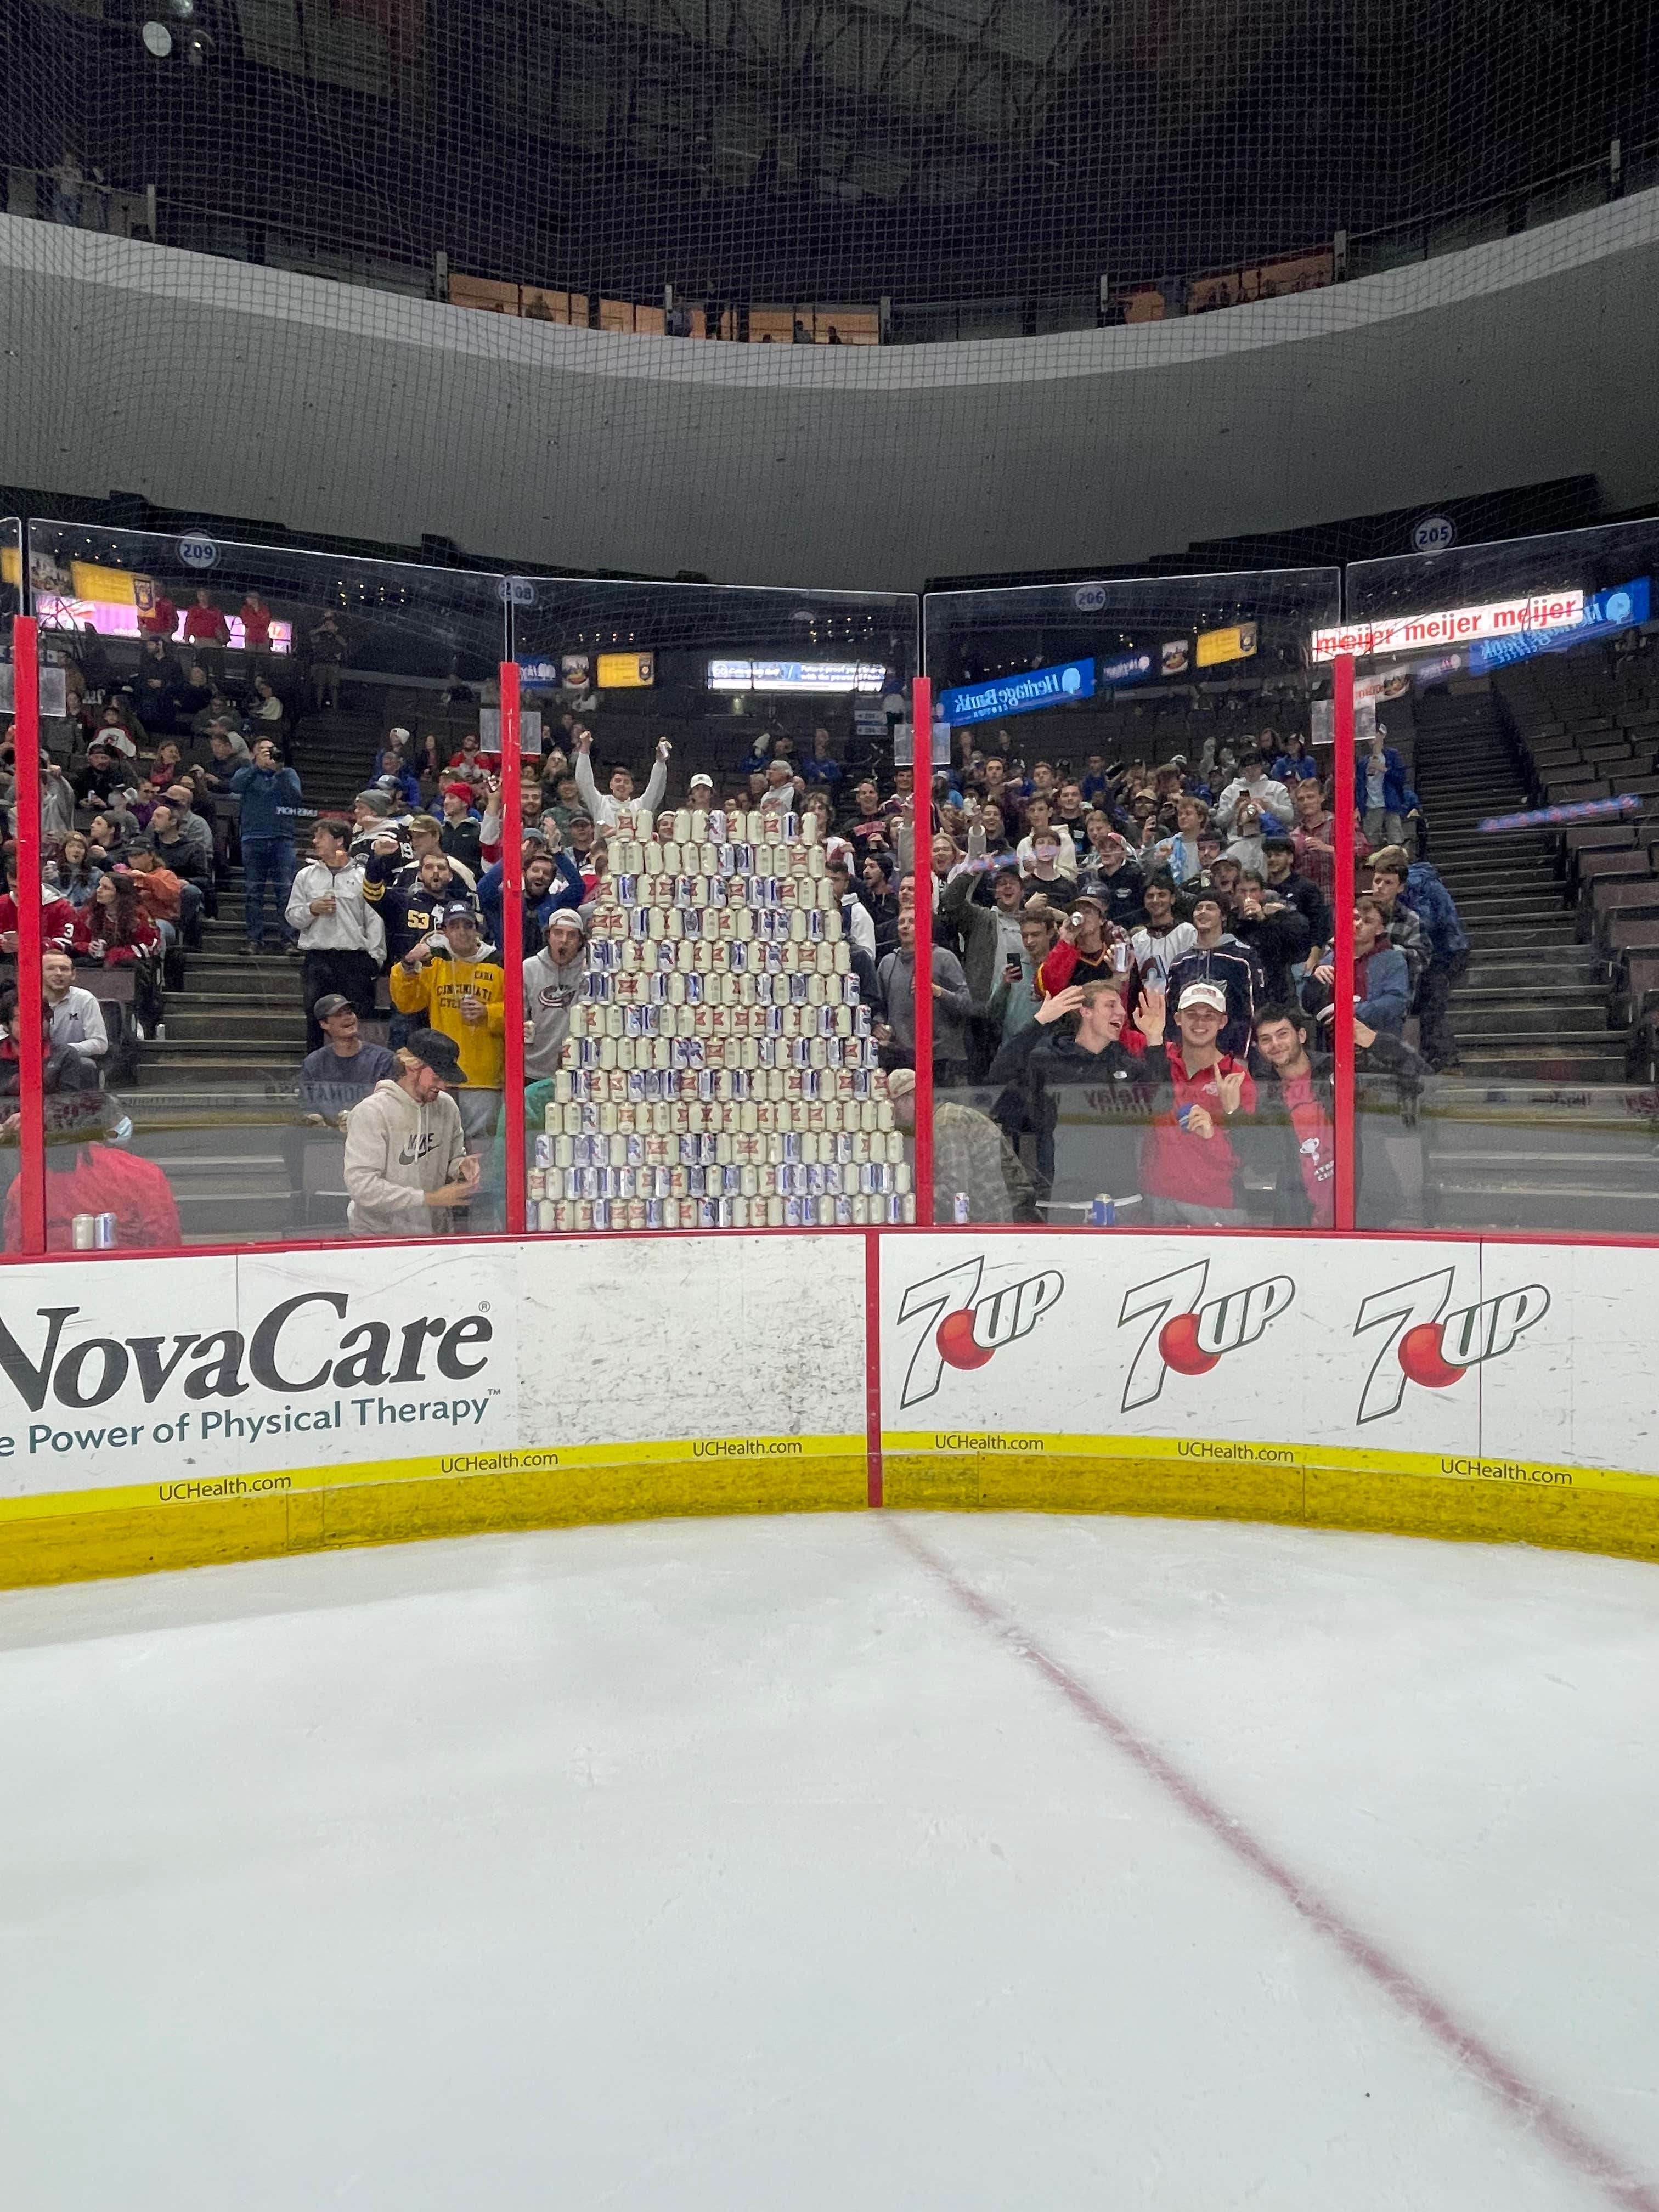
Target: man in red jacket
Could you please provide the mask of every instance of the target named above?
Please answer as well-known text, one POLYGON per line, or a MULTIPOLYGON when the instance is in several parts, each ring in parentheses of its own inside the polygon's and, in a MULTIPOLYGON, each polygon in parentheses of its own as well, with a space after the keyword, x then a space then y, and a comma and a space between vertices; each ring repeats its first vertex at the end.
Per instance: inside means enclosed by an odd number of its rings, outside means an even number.
POLYGON ((1242 1163, 1228 1128, 1236 1117, 1255 1114, 1256 1088, 1243 1062, 1218 1050, 1218 1041, 1227 1016, 1227 995, 1220 982, 1199 980, 1184 986, 1175 1010, 1180 1046, 1164 1046, 1165 999, 1162 992, 1143 991, 1137 1018, 1148 1043, 1145 1063, 1151 1076, 1164 1079, 1156 1097, 1143 1160, 1142 1185, 1152 1224, 1163 1226, 1237 1226, 1248 1222, 1240 1192, 1242 1163))
POLYGON ((148 609, 140 609, 136 618, 140 635, 171 640, 174 637, 179 610, 164 591, 158 591, 148 609))
POLYGON ((268 653, 272 617, 270 609, 258 592, 249 590, 238 613, 243 631, 244 650, 251 654, 258 655, 268 653))
MULTIPOLYGON (((73 1224, 76 1215, 114 1215, 113 1249, 178 1249, 183 1241, 176 1205, 164 1170, 154 1163, 98 1140, 108 1128, 113 1108, 100 1093, 58 1093, 45 1099, 46 1249, 56 1252, 74 1249, 73 1224)), ((8 1191, 5 1210, 5 1247, 9 1254, 21 1251, 21 1177, 15 1177, 8 1191)))
MULTIPOLYGON (((0 955, 15 959, 18 948, 17 868, 15 847, 8 845, 4 857, 6 890, 0 894, 0 955)), ((64 900, 43 889, 41 921, 42 950, 70 949, 76 921, 75 909, 64 900)))

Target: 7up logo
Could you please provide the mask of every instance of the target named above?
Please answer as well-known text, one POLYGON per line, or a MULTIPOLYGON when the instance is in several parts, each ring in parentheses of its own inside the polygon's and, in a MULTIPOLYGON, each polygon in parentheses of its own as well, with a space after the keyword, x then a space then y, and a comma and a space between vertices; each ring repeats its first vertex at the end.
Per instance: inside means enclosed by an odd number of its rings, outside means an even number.
POLYGON ((1353 1331, 1355 1337, 1382 1332, 1362 1394, 1356 1419, 1362 1425, 1393 1414, 1401 1405, 1408 1382, 1432 1389, 1448 1389, 1471 1368, 1509 1352, 1522 1334, 1543 1318, 1552 1303, 1547 1288, 1536 1283, 1476 1303, 1451 1307, 1456 1269, 1449 1266, 1364 1297, 1358 1309, 1353 1331))
POLYGON ((984 1366, 1000 1348, 1028 1334, 1062 1295, 1065 1282, 1059 1272, 1048 1269, 981 1296, 984 1260, 981 1255, 908 1286, 900 1301, 896 1320, 917 1329, 899 1401, 902 1407, 921 1402, 938 1393, 946 1364, 963 1370, 984 1366))

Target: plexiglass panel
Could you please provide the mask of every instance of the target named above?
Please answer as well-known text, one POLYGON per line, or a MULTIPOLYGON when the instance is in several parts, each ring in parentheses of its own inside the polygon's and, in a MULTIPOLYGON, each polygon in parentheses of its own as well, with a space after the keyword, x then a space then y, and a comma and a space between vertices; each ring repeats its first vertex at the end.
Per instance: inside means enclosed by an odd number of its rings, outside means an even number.
POLYGON ((66 697, 43 721, 44 930, 55 1045, 48 1094, 91 1069, 100 1095, 107 1206, 48 1174, 48 1235, 54 1248, 70 1239, 76 1216, 109 1217, 100 1237, 118 1246, 276 1242, 349 1234, 417 1236, 501 1224, 501 970, 481 952, 501 926, 491 912, 489 726, 506 638, 499 579, 291 550, 34 521, 28 553, 46 683, 56 669, 66 697), (434 1029, 458 1044, 457 1109, 414 1095, 436 1083, 410 1073, 398 1097, 376 1097, 376 1085, 400 1075, 392 1053, 413 1026, 434 1029), (347 1117, 374 1100, 359 1125, 358 1162, 349 1160, 347 1117), (450 988, 465 955, 472 989, 450 988), (445 921, 452 901, 478 919, 445 921))
POLYGON ((514 641, 540 775, 526 777, 526 1218, 543 1230, 844 1225, 913 1219, 912 1159, 886 1086, 902 1047, 882 1017, 883 963, 894 951, 907 844, 900 818, 909 771, 894 763, 918 651, 918 602, 902 596, 524 580, 513 584, 514 641))
POLYGON ((1316 570, 1129 580, 933 595, 925 600, 925 643, 938 722, 949 732, 949 768, 935 779, 939 833, 933 842, 934 1196, 939 1220, 1040 1220, 1057 1228, 1331 1224, 1336 1154, 1329 1043, 1333 1003, 1330 680, 1311 660, 1312 632, 1337 617, 1338 573, 1316 570))
POLYGON ((1659 677, 1652 596, 1659 525, 1646 522, 1360 564, 1348 571, 1347 642, 1357 652, 1364 830, 1382 869, 1376 884, 1388 933, 1412 968, 1412 1017, 1406 1033, 1423 1061, 1419 1121, 1425 1176, 1408 1217, 1428 1226, 1646 1234, 1659 1231, 1659 1156, 1653 1145, 1659 1065, 1659 887, 1652 857, 1659 830, 1659 677), (1407 755, 1395 733, 1408 720, 1415 743, 1407 755))

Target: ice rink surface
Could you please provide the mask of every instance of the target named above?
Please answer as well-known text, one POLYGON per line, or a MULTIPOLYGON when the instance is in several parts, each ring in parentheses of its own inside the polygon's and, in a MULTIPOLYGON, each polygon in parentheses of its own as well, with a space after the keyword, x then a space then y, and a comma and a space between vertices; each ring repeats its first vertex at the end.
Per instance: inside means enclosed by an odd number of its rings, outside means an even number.
POLYGON ((1524 2212, 1659 2203, 1659 1568, 1589 1557, 1311 1531, 1103 1518, 866 1515, 573 1529, 305 1559, 0 1596, 0 2191, 8 2212, 309 2212, 318 2207, 726 2212, 770 2208, 1077 2212, 1524 2212))

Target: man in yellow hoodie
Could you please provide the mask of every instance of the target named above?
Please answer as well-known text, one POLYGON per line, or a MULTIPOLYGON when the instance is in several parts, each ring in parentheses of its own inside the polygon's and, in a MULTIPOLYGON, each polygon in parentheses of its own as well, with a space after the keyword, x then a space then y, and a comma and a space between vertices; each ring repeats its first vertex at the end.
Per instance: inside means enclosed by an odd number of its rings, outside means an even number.
POLYGON ((470 1152, 479 1152, 495 1131, 504 1082, 504 971, 494 948, 483 945, 477 915, 471 903, 457 901, 434 916, 435 928, 416 942, 391 969, 389 984, 393 1006, 454 1041, 460 1056, 459 1087, 453 1092, 470 1152))

